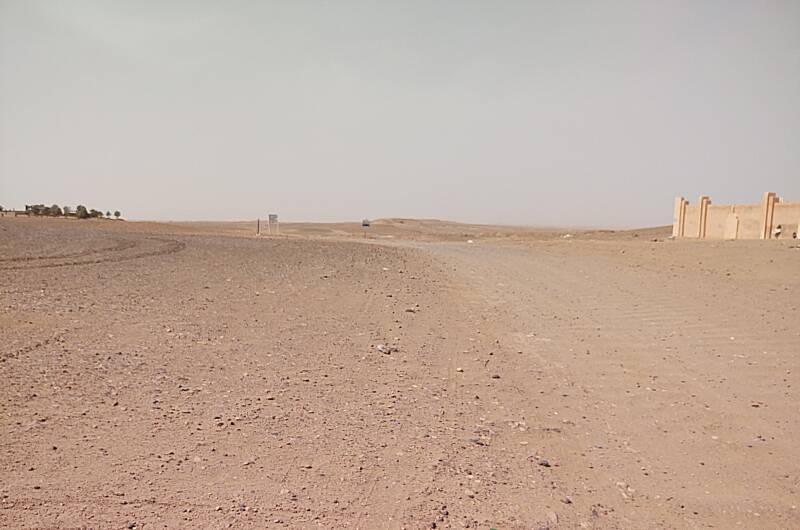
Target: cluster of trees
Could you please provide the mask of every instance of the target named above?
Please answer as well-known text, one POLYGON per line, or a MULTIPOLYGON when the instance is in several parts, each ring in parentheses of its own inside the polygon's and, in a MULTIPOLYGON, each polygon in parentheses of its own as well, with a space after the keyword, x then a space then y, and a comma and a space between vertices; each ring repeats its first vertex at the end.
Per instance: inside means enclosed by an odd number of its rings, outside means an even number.
MULTIPOLYGON (((65 216, 76 217, 80 219, 111 217, 111 212, 107 211, 104 216, 103 212, 95 209, 88 209, 82 205, 78 205, 73 209, 67 205, 62 208, 55 204, 48 206, 41 204, 35 205, 26 205, 25 210, 29 215, 40 216, 65 216)), ((113 215, 119 220, 121 212, 117 210, 113 215)))

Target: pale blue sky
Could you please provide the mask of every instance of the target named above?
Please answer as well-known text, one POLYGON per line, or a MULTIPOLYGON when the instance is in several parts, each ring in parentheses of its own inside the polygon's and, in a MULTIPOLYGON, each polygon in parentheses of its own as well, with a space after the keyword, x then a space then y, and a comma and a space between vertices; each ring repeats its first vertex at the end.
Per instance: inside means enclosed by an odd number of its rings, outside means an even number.
POLYGON ((800 2, 686 1, 531 2, 407 1, 335 2, 71 1, 0 0, 0 205, 15 208, 35 201, 121 210, 133 219, 244 219, 276 211, 286 220, 337 220, 402 216, 535 225, 635 226, 671 223, 673 196, 709 194, 715 202, 758 202, 764 190, 800 201, 800 2))

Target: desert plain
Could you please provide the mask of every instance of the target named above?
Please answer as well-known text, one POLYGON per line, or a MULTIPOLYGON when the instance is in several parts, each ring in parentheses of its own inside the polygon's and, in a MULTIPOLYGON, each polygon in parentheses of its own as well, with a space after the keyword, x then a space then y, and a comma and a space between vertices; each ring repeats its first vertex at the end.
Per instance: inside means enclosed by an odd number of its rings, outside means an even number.
POLYGON ((669 228, 605 231, 513 228, 398 219, 374 222, 365 238, 359 224, 282 224, 280 235, 255 236, 255 223, 157 223, 90 220, 0 218, 0 528, 476 528, 480 529, 633 528, 800 528, 800 246, 797 241, 700 241, 668 239, 669 228))

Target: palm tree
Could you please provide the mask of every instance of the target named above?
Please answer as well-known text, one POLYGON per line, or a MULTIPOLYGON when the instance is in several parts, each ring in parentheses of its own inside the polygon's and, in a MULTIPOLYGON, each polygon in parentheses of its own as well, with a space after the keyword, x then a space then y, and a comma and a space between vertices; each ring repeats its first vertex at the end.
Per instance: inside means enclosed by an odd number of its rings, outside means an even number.
POLYGON ((121 214, 122 213, 118 210, 114 212, 114 216, 118 219, 120 218, 121 214))

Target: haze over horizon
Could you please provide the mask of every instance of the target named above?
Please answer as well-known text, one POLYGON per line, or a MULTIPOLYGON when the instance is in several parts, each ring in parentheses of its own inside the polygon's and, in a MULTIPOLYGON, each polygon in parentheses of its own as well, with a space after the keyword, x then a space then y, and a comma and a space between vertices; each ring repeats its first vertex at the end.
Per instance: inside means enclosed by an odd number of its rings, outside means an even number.
POLYGON ((800 2, 505 2, 490 6, 484 2, 308 2, 274 3, 43 1, 0 0, 0 205, 11 208, 41 202, 121 210, 129 219, 206 220, 250 219, 276 212, 286 221, 333 221, 396 217, 435 218, 469 222, 559 226, 626 227, 670 224, 674 196, 710 195, 714 203, 757 203, 764 191, 774 191, 787 200, 800 201, 800 2))

